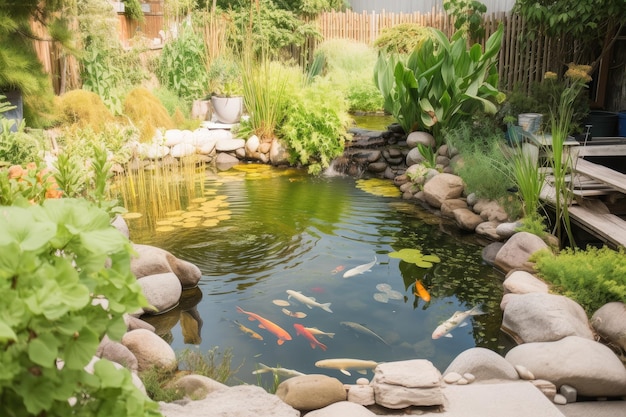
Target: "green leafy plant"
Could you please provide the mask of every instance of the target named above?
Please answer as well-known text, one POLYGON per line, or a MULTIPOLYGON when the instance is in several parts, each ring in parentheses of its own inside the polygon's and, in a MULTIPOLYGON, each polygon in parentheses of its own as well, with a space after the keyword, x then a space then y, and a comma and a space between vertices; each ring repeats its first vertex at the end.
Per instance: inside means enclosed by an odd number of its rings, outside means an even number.
POLYGON ((571 248, 566 248, 555 255, 546 250, 538 252, 531 257, 540 277, 555 285, 557 290, 581 304, 590 315, 603 305, 609 302, 619 301, 626 302, 626 254, 623 247, 615 250, 605 247, 600 248, 588 247, 584 250, 578 250, 571 248))
POLYGON ((117 369, 105 359, 95 363, 93 375, 84 370, 95 354, 101 338, 106 335, 117 341, 126 330, 123 315, 147 305, 140 288, 130 269, 131 247, 129 241, 111 225, 108 214, 83 199, 55 199, 44 201, 42 205, 4 206, 0 212, 0 283, 4 296, 0 301, 0 361, 2 368, 0 375, 0 413, 7 416, 64 416, 75 414, 98 416, 124 415, 129 416, 159 416, 158 407, 133 385, 129 371, 117 369))
POLYGON ((212 60, 208 67, 208 71, 209 87, 211 94, 224 97, 228 97, 239 96, 243 94, 243 87, 241 73, 241 68, 234 58, 229 59, 222 55, 212 60))
POLYGON ((485 37, 485 30, 483 24, 483 15, 487 10, 486 5, 476 0, 444 0, 443 3, 444 10, 450 15, 454 17, 454 25, 457 30, 462 30, 465 34, 466 39, 470 42, 479 42, 485 37))
POLYGON ((189 24, 182 24, 177 37, 164 45, 155 73, 162 85, 176 92, 189 103, 193 100, 205 96, 208 85, 208 81, 205 57, 205 45, 201 36, 197 35, 189 24))
POLYGON ((391 258, 396 258, 400 259, 405 262, 412 263, 419 267, 424 268, 428 268, 432 267, 434 263, 442 262, 438 256, 431 254, 423 254, 421 250, 408 248, 404 248, 397 251, 389 252, 388 256, 391 258))
POLYGON ((415 23, 401 23, 396 25, 389 27, 383 29, 379 37, 374 41, 374 45, 378 50, 388 54, 401 54, 408 55, 415 49, 420 47, 425 40, 432 37, 432 33, 428 28, 415 23))
POLYGON ((135 20, 142 23, 145 19, 141 6, 140 0, 122 0, 125 6, 124 10, 124 14, 129 18, 135 20))
POLYGON ((118 81, 125 77, 124 76, 122 69, 115 66, 109 65, 103 52, 96 49, 88 49, 85 53, 82 59, 83 69, 83 88, 88 91, 92 91, 100 96, 104 103, 111 112, 118 115, 122 113, 122 101, 118 93, 116 94, 118 81))
POLYGON ((343 153, 345 140, 349 137, 347 130, 351 120, 347 112, 346 103, 341 93, 334 89, 332 84, 320 80, 302 89, 290 99, 286 109, 286 116, 280 127, 280 136, 286 143, 291 154, 291 163, 296 162, 307 166, 310 173, 317 174, 329 166, 332 160, 343 153))

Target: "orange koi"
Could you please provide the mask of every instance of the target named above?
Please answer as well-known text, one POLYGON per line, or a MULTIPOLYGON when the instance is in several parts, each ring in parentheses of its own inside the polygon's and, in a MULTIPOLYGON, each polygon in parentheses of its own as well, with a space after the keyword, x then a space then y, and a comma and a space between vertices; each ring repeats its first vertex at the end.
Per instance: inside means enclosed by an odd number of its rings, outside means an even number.
POLYGON ((421 281, 416 279, 415 285, 415 289, 414 294, 419 297, 423 299, 425 302, 429 302, 431 298, 430 294, 429 293, 424 286, 421 281))
POLYGON ((343 271, 345 268, 345 266, 341 265, 340 265, 331 271, 331 274, 333 274, 333 275, 338 273, 339 272, 343 271))
POLYGON ((296 334, 304 336, 307 340, 309 340, 311 348, 315 349, 316 346, 320 347, 324 352, 327 348, 327 346, 318 341, 313 334, 302 325, 298 323, 294 323, 294 327, 296 330, 296 334))
POLYGON ((285 341, 292 340, 292 339, 289 333, 279 326, 271 321, 264 318, 254 313, 246 311, 237 306, 237 311, 244 314, 248 315, 248 319, 251 321, 257 320, 259 323, 259 328, 267 330, 272 333, 278 338, 277 343, 278 345, 282 345, 285 341))

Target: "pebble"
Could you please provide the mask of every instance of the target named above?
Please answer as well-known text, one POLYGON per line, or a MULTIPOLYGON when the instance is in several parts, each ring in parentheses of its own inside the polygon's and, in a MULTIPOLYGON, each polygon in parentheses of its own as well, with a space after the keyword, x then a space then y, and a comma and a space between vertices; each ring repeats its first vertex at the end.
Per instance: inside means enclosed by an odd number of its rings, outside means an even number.
POLYGON ((369 385, 370 381, 366 378, 359 378, 356 380, 356 384, 359 385, 369 385))
POLYGON ((563 405, 567 404, 567 400, 564 396, 560 394, 556 394, 554 397, 553 402, 556 404, 563 405))
POLYGON ((449 384, 454 384, 458 382, 462 377, 459 373, 455 372, 450 372, 446 374, 443 379, 444 381, 445 382, 449 384))
POLYGON ((476 378, 473 374, 469 373, 464 373, 463 376, 464 379, 468 381, 468 383, 471 383, 475 381, 476 379, 476 378))
POLYGON ((521 365, 515 365, 515 368, 520 378, 524 380, 534 380, 536 379, 533 373, 525 367, 521 365))
POLYGON ((574 387, 564 384, 559 389, 559 394, 566 398, 567 403, 571 403, 576 402, 577 396, 577 391, 574 387))

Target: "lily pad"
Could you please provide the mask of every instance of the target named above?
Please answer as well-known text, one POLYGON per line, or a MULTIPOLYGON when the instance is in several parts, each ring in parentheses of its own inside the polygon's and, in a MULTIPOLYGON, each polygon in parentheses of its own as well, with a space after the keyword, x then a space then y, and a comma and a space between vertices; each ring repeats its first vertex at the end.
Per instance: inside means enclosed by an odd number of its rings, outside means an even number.
POLYGON ((373 296, 374 300, 375 300, 382 303, 387 303, 389 298, 387 294, 388 293, 375 293, 373 296))
POLYGON ((361 179, 356 182, 356 187, 364 191, 378 196, 387 197, 399 197, 401 193, 398 187, 392 182, 388 180, 381 179, 375 178, 370 179, 361 179))
POLYGON ((376 286, 376 289, 382 292, 386 293, 390 291, 391 291, 391 287, 389 284, 383 283, 381 283, 376 286))
POLYGON ((438 263, 441 261, 439 257, 431 254, 425 255, 418 249, 405 248, 398 251, 389 253, 388 256, 392 258, 398 258, 406 262, 415 264, 419 267, 424 268, 429 268, 433 266, 433 263, 438 263))
POLYGON ((387 292, 387 296, 389 299, 396 300, 400 300, 404 298, 403 294, 396 290, 389 290, 391 291, 387 292))

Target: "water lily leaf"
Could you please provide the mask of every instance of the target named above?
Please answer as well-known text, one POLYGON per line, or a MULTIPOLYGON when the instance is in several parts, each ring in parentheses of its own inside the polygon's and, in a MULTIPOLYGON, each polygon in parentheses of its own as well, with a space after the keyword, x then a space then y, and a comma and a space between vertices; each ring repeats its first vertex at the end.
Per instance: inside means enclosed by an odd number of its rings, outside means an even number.
POLYGON ((433 266, 433 263, 437 263, 441 260, 435 255, 425 255, 418 249, 405 248, 398 251, 389 253, 388 256, 392 258, 398 258, 408 263, 412 263, 422 268, 429 268, 433 266))
POLYGON ((433 266, 433 264, 422 259, 419 259, 414 262, 413 263, 419 267, 424 268, 429 268, 433 266))
POLYGON ((440 258, 438 256, 434 255, 430 254, 432 255, 425 255, 423 256, 423 260, 428 262, 437 263, 441 262, 440 258))

